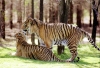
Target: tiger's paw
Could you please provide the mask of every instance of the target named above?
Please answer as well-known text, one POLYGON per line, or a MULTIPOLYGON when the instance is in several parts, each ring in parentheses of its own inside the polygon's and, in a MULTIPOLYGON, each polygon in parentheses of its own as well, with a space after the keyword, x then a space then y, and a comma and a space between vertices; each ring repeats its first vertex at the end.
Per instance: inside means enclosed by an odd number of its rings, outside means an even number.
POLYGON ((72 61, 74 62, 79 62, 80 58, 81 57, 77 57, 77 60, 72 61))

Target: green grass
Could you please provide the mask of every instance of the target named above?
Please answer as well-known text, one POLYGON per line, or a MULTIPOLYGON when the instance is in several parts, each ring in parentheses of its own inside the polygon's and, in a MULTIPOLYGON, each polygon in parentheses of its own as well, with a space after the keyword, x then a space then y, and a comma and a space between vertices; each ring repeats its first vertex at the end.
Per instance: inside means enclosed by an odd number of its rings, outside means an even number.
MULTIPOLYGON (((80 44, 80 46, 78 48, 78 56, 80 57, 80 61, 79 62, 71 63, 54 62, 38 61, 40 60, 28 59, 19 57, 13 56, 10 54, 16 51, 15 47, 0 47, 0 68, 100 68, 100 51, 97 51, 93 46, 92 48, 91 44, 80 44)), ((67 46, 65 52, 65 53, 61 55, 57 55, 56 48, 56 46, 54 46, 53 51, 55 55, 61 59, 65 60, 69 58, 70 57, 70 53, 68 49, 67 50, 67 46)), ((99 46, 100 48, 100 44, 98 44, 99 46)))

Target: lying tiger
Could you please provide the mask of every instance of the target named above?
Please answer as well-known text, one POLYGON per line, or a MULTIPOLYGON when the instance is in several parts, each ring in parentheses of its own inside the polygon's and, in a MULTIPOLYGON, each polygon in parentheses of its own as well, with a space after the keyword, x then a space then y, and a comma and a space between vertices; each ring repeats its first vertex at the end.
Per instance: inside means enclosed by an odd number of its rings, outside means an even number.
POLYGON ((68 61, 61 60, 56 57, 52 52, 53 51, 51 51, 47 48, 42 46, 32 45, 28 44, 25 40, 26 40, 25 35, 22 33, 18 33, 16 34, 15 35, 15 36, 17 40, 17 44, 16 49, 17 49, 16 56, 24 57, 25 58, 36 59, 46 61, 53 61, 62 62, 66 62, 68 61))
POLYGON ((69 62, 75 61, 74 60, 76 57, 78 53, 77 52, 77 46, 80 41, 86 36, 91 44, 98 50, 100 51, 100 48, 95 45, 94 41, 93 41, 87 32, 77 27, 72 26, 72 25, 61 23, 49 23, 51 24, 44 23, 39 20, 30 18, 26 18, 28 19, 23 23, 22 27, 23 31, 25 31, 32 34, 33 33, 35 34, 45 43, 46 47, 51 48, 53 47, 51 46, 56 44, 59 45, 59 44, 63 45, 67 45, 70 51, 72 56, 71 57, 71 58, 66 60, 69 62))

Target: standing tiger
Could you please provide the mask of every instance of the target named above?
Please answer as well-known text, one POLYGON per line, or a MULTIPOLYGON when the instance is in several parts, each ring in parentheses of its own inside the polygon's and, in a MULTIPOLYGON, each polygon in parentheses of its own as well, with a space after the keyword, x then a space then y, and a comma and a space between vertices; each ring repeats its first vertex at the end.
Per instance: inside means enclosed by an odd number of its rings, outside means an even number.
POLYGON ((15 36, 17 40, 17 44, 16 48, 17 48, 16 56, 17 56, 33 59, 31 58, 45 61, 53 61, 62 62, 66 62, 68 61, 61 60, 56 57, 52 52, 52 51, 47 48, 42 46, 32 45, 28 44, 26 41, 25 35, 22 33, 19 33, 15 34, 15 36))
POLYGON ((94 42, 91 38, 88 33, 81 29, 77 27, 72 26, 72 25, 61 23, 49 23, 51 24, 44 23, 39 20, 30 18, 26 18, 28 19, 23 23, 22 27, 23 31, 27 31, 32 34, 33 33, 37 35, 40 39, 43 39, 41 40, 45 43, 46 47, 50 48, 53 47, 51 46, 55 44, 59 45, 60 44, 65 45, 65 43, 68 47, 70 51, 72 56, 70 57, 72 58, 66 60, 69 62, 72 62, 74 60, 78 53, 77 52, 77 46, 79 42, 80 41, 86 36, 91 44, 98 50, 100 51, 100 48, 96 46, 94 42))

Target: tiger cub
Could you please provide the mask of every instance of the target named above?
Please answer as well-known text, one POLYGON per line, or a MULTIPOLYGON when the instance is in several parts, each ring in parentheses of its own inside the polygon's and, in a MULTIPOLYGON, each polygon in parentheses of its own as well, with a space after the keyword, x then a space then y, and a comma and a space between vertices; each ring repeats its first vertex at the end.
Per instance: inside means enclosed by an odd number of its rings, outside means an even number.
POLYGON ((28 19, 22 24, 22 27, 23 31, 29 32, 30 34, 34 33, 35 34, 45 43, 46 47, 50 48, 55 44, 59 45, 60 44, 67 46, 68 46, 69 49, 71 53, 71 55, 70 59, 67 59, 68 63, 69 62, 75 61, 74 60, 76 57, 78 53, 77 52, 78 43, 85 37, 87 37, 89 41, 96 49, 100 51, 100 49, 94 42, 87 32, 77 27, 72 26, 72 25, 61 23, 49 23, 51 24, 44 23, 39 20, 30 18, 26 18, 28 19))
POLYGON ((55 61, 62 62, 66 62, 68 61, 61 60, 55 56, 52 52, 52 50, 51 52, 48 48, 41 46, 35 45, 31 45, 26 42, 25 35, 22 33, 19 33, 15 34, 15 35, 17 42, 16 50, 17 48, 16 56, 24 57, 27 58, 40 60, 47 61, 55 61))

